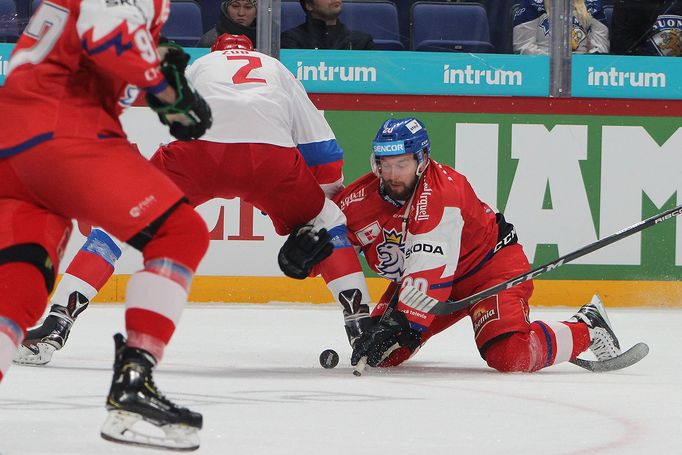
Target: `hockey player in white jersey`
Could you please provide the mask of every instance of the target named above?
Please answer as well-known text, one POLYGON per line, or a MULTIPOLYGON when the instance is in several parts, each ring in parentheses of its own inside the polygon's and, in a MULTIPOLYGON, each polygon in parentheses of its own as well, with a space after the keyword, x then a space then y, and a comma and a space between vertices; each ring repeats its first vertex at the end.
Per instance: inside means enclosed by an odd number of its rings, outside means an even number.
MULTIPOLYGON (((187 70, 188 79, 204 96, 213 112, 214 123, 201 140, 171 143, 160 148, 151 160, 183 190, 192 205, 196 206, 216 197, 229 198, 240 197, 268 214, 280 236, 290 234, 278 256, 280 267, 287 276, 303 279, 331 248, 325 247, 324 237, 330 236, 334 247, 331 256, 320 264, 319 270, 336 300, 342 305, 346 329, 349 335, 359 333, 359 326, 368 320, 369 293, 358 259, 348 240, 344 214, 326 197, 331 197, 343 188, 342 175, 343 153, 322 113, 313 105, 300 82, 276 59, 255 51, 248 37, 224 34, 218 38, 210 53, 198 59, 187 70)), ((75 318, 106 282, 120 253, 115 242, 99 230, 94 230, 67 269, 51 300, 51 311, 42 324, 29 332, 15 359, 15 363, 42 364, 49 362, 54 351, 63 347, 75 318)))

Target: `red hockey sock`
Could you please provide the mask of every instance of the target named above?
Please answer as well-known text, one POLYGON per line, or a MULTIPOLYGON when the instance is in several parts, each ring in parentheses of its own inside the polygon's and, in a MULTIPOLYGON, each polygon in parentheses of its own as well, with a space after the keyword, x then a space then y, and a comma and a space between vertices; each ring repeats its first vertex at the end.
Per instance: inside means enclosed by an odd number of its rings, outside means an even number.
POLYGON ((531 324, 531 331, 536 333, 543 347, 544 363, 543 367, 545 367, 574 359, 577 355, 585 350, 589 346, 590 342, 587 326, 583 323, 550 322, 536 321, 531 324))
POLYGON ((573 341, 573 347, 570 359, 573 360, 580 354, 588 349, 591 343, 589 332, 589 330, 586 324, 582 322, 573 323, 569 322, 561 322, 564 324, 571 330, 573 341))
POLYGON ((67 268, 50 300, 52 304, 67 306, 69 301, 69 296, 76 290, 91 301, 106 283, 114 271, 115 263, 121 255, 121 251, 113 239, 99 229, 93 229, 85 242, 67 268))
POLYGON ((499 340, 490 345, 485 352, 485 358, 488 365, 502 372, 533 372, 549 366, 573 359, 587 348, 590 342, 587 326, 581 323, 549 322, 536 321, 531 324, 529 333, 515 333, 499 340))
POLYGON ((86 241, 67 268, 65 273, 78 277, 98 291, 102 288, 114 271, 115 263, 121 256, 121 250, 111 238, 105 233, 98 229, 93 229, 89 235, 86 241))
POLYGON ((169 341, 186 303, 187 293, 186 289, 180 284, 167 277, 158 275, 145 270, 134 274, 128 283, 127 292, 126 313, 125 317, 128 336, 128 345, 149 351, 160 362, 165 346, 169 341))
POLYGON ((48 295, 43 276, 35 266, 27 263, 7 263, 0 266, 0 318, 5 318, 12 321, 20 327, 21 331, 25 333, 26 329, 34 325, 42 315, 46 307, 48 295))
POLYGON ((35 266, 25 263, 7 263, 0 266, 0 381, 11 365, 17 348, 24 336, 27 327, 34 325, 44 310, 47 302, 47 292, 42 274, 35 266))

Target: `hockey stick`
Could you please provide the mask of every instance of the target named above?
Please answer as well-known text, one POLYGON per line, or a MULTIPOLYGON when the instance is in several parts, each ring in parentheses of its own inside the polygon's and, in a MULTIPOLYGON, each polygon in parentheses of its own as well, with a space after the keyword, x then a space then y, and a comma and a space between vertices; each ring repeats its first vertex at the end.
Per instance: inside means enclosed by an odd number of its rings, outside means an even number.
MULTIPOLYGON (((401 288, 401 281, 397 281, 395 289, 385 311, 381 316, 377 324, 380 324, 391 316, 399 301, 398 295, 401 288)), ((407 226, 413 200, 416 193, 416 186, 407 203, 406 209, 401 221, 401 230, 403 238, 404 242, 407 234, 407 226)), ((361 376, 367 365, 367 356, 363 356, 358 362, 353 371, 354 376, 361 376)), ((394 350, 392 349, 385 352, 382 361, 394 350)), ((421 175, 417 181, 417 186, 421 180, 421 175)))
POLYGON ((512 287, 532 279, 572 261, 657 224, 682 214, 682 204, 674 208, 661 213, 626 228, 566 255, 562 256, 555 260, 516 277, 467 297, 456 301, 439 301, 426 295, 412 286, 405 286, 399 295, 401 303, 420 311, 436 315, 448 315, 473 305, 480 301, 512 287))
POLYGON ((640 342, 621 354, 609 359, 600 361, 598 360, 589 360, 577 358, 573 360, 570 360, 570 362, 589 371, 598 373, 601 372, 616 371, 630 366, 642 360, 649 352, 649 348, 647 344, 640 342))

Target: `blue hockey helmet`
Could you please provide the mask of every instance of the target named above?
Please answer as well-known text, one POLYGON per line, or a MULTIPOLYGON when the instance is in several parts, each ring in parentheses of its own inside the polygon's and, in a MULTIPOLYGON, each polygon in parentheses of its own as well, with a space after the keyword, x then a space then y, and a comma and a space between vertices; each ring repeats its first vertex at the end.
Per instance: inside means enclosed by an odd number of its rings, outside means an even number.
POLYGON ((374 139, 372 147, 371 162, 372 169, 376 176, 380 176, 379 159, 383 157, 403 155, 404 154, 413 154, 418 163, 416 174, 421 175, 428 165, 429 161, 430 141, 424 124, 416 118, 411 117, 402 119, 389 119, 385 121, 379 129, 374 139))

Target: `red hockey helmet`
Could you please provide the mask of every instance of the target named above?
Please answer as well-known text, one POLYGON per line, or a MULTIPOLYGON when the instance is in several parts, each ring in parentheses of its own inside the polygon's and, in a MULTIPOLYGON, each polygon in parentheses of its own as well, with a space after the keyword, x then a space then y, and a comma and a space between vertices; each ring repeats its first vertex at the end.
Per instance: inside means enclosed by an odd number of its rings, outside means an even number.
POLYGON ((225 33, 221 35, 216 39, 211 47, 211 52, 232 49, 255 50, 252 41, 245 35, 234 35, 225 33))

